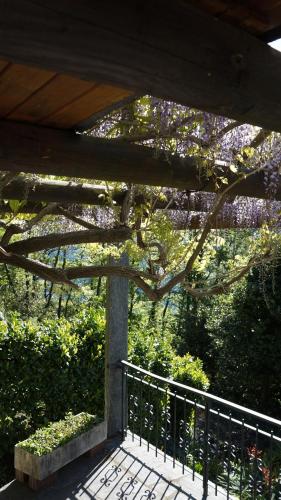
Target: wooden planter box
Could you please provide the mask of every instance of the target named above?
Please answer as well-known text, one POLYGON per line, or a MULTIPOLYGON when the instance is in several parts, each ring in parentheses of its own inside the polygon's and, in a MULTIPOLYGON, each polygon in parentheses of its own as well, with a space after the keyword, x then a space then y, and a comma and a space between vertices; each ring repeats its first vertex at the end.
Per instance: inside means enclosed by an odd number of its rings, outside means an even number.
POLYGON ((40 456, 34 455, 20 447, 15 446, 15 458, 14 462, 16 474, 16 479, 22 482, 26 482, 32 489, 37 489, 49 485, 54 479, 54 473, 83 454, 91 450, 103 442, 107 439, 107 426, 105 421, 95 425, 91 429, 75 438, 64 445, 47 454, 40 456))

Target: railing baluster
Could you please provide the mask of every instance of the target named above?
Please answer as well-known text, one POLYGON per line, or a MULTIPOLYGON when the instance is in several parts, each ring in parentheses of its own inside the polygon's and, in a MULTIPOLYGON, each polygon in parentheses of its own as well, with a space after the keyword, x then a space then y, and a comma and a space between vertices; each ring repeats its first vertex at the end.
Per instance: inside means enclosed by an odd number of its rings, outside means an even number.
POLYGON ((242 420, 241 438, 241 442, 240 465, 240 473, 239 492, 239 496, 240 500, 242 500, 243 482, 243 474, 245 467, 245 422, 243 418, 242 420))
POLYGON ((279 466, 278 476, 277 485, 277 496, 278 500, 281 500, 281 466, 279 466))
POLYGON ((230 487, 230 481, 231 461, 231 457, 232 437, 232 415, 233 414, 229 413, 229 417, 228 436, 228 447, 227 466, 227 499, 229 499, 230 487))
POLYGON ((150 378, 148 382, 147 395, 147 408, 148 412, 147 419, 147 451, 149 451, 150 447, 150 438, 151 420, 151 395, 150 378))
POLYGON ((127 434, 127 427, 126 402, 127 393, 126 386, 126 381, 127 377, 126 376, 127 369, 123 364, 122 366, 122 440, 124 441, 125 438, 127 434))
POLYGON ((165 391, 165 412, 164 435, 164 462, 166 462, 167 446, 167 432, 168 414, 168 389, 166 386, 165 391))
POLYGON ((183 422, 184 428, 183 447, 183 465, 182 472, 184 475, 186 462, 186 458, 187 452, 186 454, 187 438, 187 428, 186 409, 186 395, 185 393, 184 400, 184 409, 183 422))
POLYGON ((173 414, 174 412, 173 419, 173 468, 175 468, 176 454, 176 430, 177 426, 176 426, 177 408, 177 393, 178 392, 174 391, 174 397, 173 414))
POLYGON ((197 403, 195 400, 194 405, 194 416, 193 435, 193 448, 192 467, 192 476, 193 482, 195 479, 195 457, 196 439, 196 432, 197 414, 197 403))
POLYGON ((156 458, 158 455, 159 435, 159 398, 160 400, 159 393, 159 383, 157 380, 156 389, 156 427, 155 425, 156 431, 156 437, 155 452, 156 458))
POLYGON ((142 432, 143 414, 143 400, 142 396, 143 390, 143 374, 141 374, 140 377, 140 432, 139 441, 140 447, 142 444, 142 432))
POLYGON ((132 378, 133 378, 132 387, 132 395, 131 399, 132 401, 132 412, 131 410, 132 418, 132 439, 134 442, 135 430, 135 376, 133 373, 132 378))
POLYGON ((203 499, 206 499, 208 495, 208 485, 209 465, 208 461, 209 459, 209 439, 210 417, 210 410, 211 404, 207 397, 205 400, 205 419, 204 438, 203 461, 203 499))
POLYGON ((253 494, 253 498, 254 500, 256 499, 257 489, 258 469, 258 427, 259 427, 257 423, 256 428, 255 438, 254 457, 254 475, 253 494))
POLYGON ((219 424, 220 420, 219 421, 220 413, 220 409, 217 410, 216 428, 216 432, 215 453, 216 471, 215 480, 215 496, 217 496, 218 490, 218 472, 219 452, 218 454, 219 448, 219 444, 220 446, 219 440, 220 432, 219 428, 219 424))
POLYGON ((272 451, 273 431, 270 431, 270 437, 269 454, 269 477, 268 481, 269 481, 268 487, 269 491, 268 494, 268 498, 271 499, 272 487, 272 451))

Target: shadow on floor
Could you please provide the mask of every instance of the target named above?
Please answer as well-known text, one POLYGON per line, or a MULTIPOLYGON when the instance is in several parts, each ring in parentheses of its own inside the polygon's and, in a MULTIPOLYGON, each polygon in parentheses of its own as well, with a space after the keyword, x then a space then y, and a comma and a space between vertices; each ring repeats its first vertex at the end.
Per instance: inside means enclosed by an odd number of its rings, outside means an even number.
POLYGON ((184 480, 180 470, 173 469, 170 465, 164 463, 152 453, 147 453, 145 449, 130 443, 126 446, 115 441, 107 444, 105 448, 93 458, 83 456, 62 469, 55 484, 46 490, 37 493, 31 491, 24 485, 14 481, 0 491, 0 500, 109 500, 113 499, 134 500, 159 499, 196 500, 202 497, 201 492, 195 495, 186 489, 190 484, 188 479, 184 480))

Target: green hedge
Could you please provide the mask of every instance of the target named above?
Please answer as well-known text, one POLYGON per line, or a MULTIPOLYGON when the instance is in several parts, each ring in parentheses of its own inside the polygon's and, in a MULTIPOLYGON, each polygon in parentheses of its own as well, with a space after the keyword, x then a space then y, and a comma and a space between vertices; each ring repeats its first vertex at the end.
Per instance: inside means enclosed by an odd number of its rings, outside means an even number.
POLYGON ((71 411, 75 414, 85 411, 102 416, 104 393, 103 389, 104 377, 104 314, 102 309, 88 310, 80 313, 71 323, 65 320, 44 322, 40 324, 34 321, 22 321, 15 315, 8 324, 0 321, 0 457, 12 451, 14 445, 27 437, 37 429, 50 421, 54 421, 64 418, 65 414, 71 411))

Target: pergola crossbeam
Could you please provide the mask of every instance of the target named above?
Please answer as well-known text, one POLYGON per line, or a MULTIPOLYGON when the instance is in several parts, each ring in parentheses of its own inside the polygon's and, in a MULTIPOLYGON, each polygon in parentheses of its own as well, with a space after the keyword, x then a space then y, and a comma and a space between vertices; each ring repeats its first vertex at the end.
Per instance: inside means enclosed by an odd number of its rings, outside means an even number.
MULTIPOLYGON (((120 143, 104 139, 89 137, 68 131, 56 130, 38 126, 2 121, 0 125, 0 171, 25 172, 40 174, 57 175, 85 179, 92 179, 172 187, 187 191, 195 191, 214 192, 216 188, 213 180, 198 176, 198 167, 202 159, 195 157, 181 157, 176 155, 171 156, 168 161, 164 154, 149 147, 120 143)), ((260 172, 238 183, 231 191, 231 195, 237 195, 261 198, 268 198, 263 178, 263 173, 260 172)), ((224 176, 228 178, 230 183, 237 178, 225 167, 224 176)), ((281 185, 275 195, 276 200, 281 200, 281 185)))

